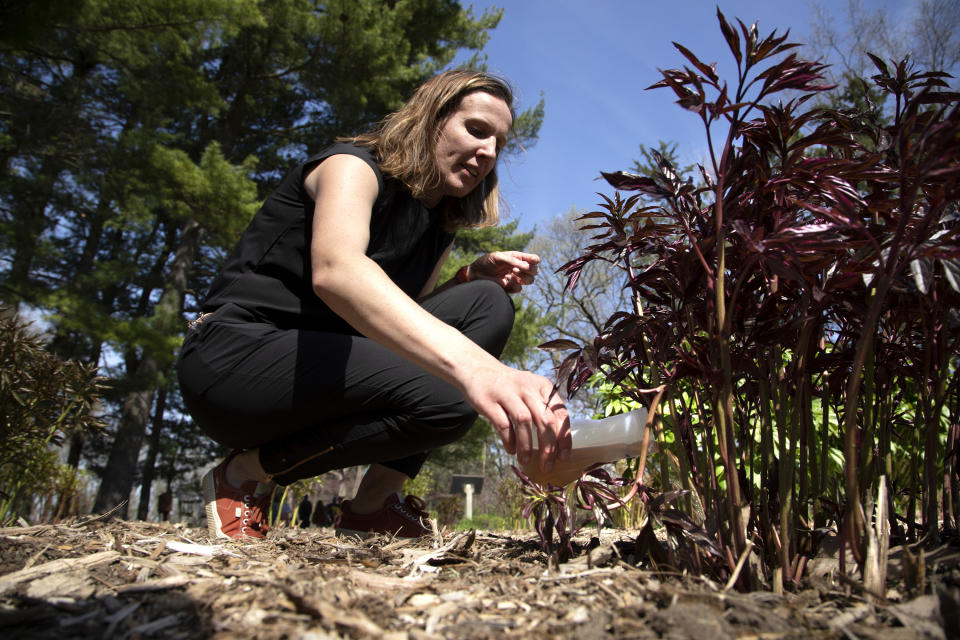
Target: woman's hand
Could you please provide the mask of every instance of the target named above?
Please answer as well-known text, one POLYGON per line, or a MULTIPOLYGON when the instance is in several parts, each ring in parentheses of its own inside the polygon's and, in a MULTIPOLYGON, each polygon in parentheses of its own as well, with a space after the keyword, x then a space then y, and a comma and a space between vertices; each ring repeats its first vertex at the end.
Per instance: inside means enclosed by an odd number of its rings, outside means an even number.
POLYGON ((516 251, 506 251, 489 253, 477 259, 467 267, 468 280, 486 279, 497 282, 509 293, 518 293, 523 286, 532 284, 538 272, 539 256, 533 254, 516 251))
POLYGON ((505 452, 516 455, 521 465, 525 465, 530 461, 533 449, 531 433, 536 432, 540 468, 547 474, 552 470, 556 461, 569 459, 572 446, 568 414, 563 402, 553 391, 553 385, 548 379, 533 373, 514 369, 497 362, 494 366, 483 366, 474 371, 463 390, 468 402, 493 425, 502 440, 505 452))

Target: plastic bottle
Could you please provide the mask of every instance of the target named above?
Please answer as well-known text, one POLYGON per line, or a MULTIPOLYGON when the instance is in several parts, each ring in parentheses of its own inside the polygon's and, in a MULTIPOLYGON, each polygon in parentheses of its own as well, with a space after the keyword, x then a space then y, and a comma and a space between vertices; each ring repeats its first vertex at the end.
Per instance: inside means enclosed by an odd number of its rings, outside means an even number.
POLYGON ((533 433, 533 451, 529 463, 520 467, 528 477, 542 484, 548 483, 560 486, 565 485, 580 477, 584 470, 598 463, 608 463, 640 454, 647 417, 647 409, 642 407, 626 413, 595 420, 585 419, 571 420, 572 449, 570 459, 566 461, 557 459, 551 472, 547 473, 542 472, 539 465, 539 452, 536 433, 533 433))

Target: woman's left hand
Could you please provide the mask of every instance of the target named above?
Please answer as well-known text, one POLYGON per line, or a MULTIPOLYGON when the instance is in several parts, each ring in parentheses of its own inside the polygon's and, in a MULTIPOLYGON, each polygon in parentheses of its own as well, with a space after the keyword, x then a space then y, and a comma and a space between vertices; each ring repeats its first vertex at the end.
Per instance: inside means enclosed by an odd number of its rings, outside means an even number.
POLYGON ((517 293, 526 285, 532 284, 538 272, 539 256, 533 254, 516 251, 505 251, 489 253, 477 259, 467 267, 467 275, 469 280, 485 279, 497 282, 509 293, 517 293))

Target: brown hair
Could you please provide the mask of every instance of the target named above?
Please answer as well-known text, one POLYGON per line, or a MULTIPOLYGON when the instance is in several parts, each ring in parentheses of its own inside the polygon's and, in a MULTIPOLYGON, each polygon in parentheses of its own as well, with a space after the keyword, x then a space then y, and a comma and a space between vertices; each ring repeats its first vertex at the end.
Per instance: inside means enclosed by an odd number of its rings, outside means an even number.
MULTIPOLYGON (((443 185, 434 154, 439 131, 447 117, 455 111, 464 97, 473 92, 482 91, 504 100, 514 117, 513 92, 506 81, 484 72, 457 70, 442 73, 425 82, 402 108, 383 119, 373 131, 343 141, 370 146, 376 150, 380 169, 386 174, 399 180, 418 198, 443 185)), ((447 228, 492 226, 497 223, 499 212, 499 190, 495 166, 480 185, 461 199, 447 199, 443 207, 447 228)))

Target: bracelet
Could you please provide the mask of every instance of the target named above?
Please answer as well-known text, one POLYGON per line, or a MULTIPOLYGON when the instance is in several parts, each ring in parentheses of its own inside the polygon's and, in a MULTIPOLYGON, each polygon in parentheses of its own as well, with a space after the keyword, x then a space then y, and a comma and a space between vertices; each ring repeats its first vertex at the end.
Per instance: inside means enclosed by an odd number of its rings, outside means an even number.
POLYGON ((470 279, 468 271, 469 265, 463 265, 457 272, 455 277, 458 283, 465 283, 470 282, 470 279))

